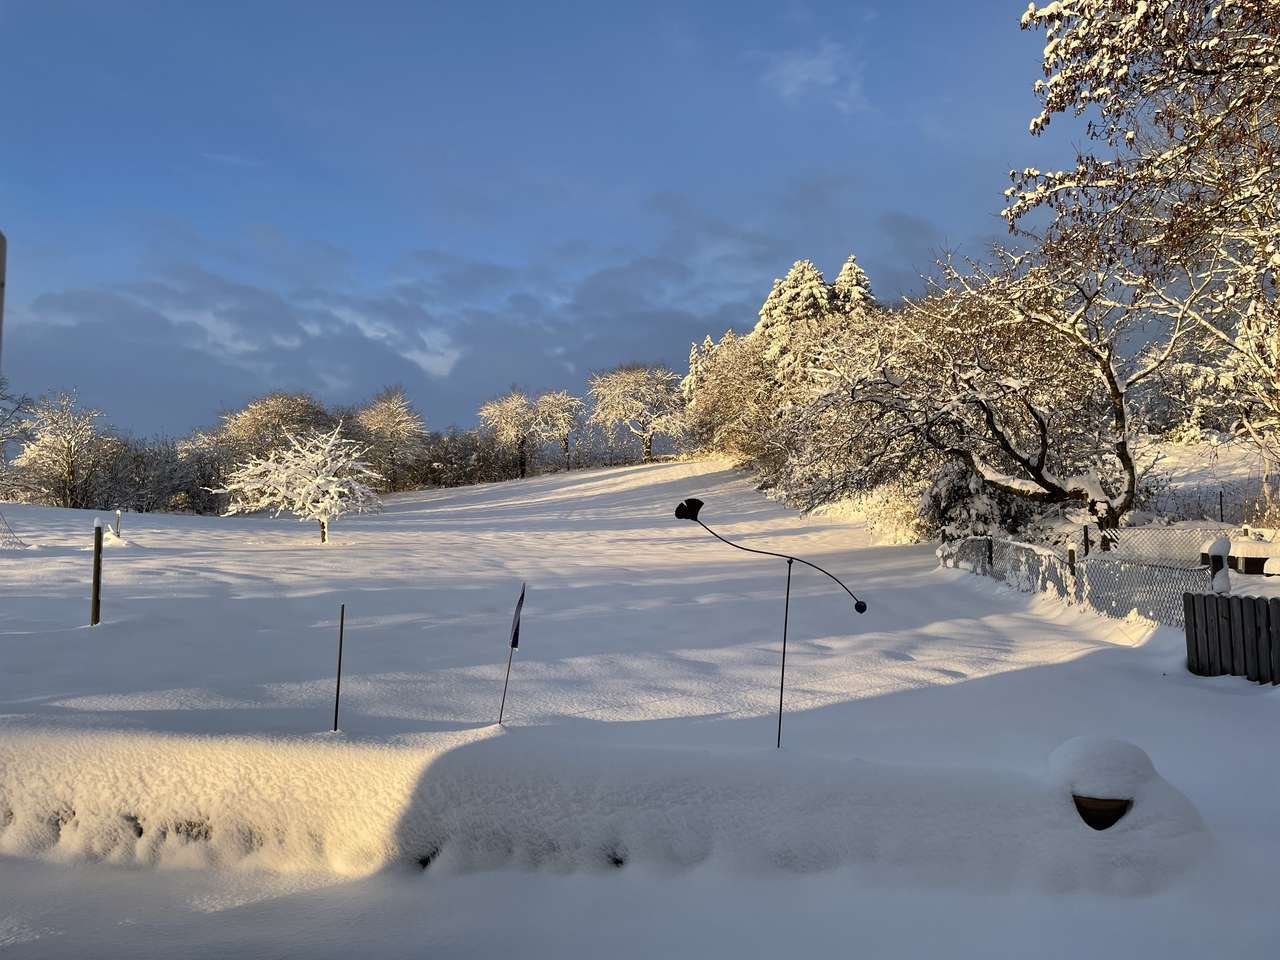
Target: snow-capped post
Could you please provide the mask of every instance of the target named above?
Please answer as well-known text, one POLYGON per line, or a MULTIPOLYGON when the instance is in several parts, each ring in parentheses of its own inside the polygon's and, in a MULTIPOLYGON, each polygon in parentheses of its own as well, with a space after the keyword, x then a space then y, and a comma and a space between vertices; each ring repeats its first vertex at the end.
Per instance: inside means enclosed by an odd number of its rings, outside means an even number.
POLYGON ((103 527, 100 519, 95 518, 91 596, 90 626, 97 626, 100 621, 100 602, 103 542, 103 527))
POLYGON ((677 505, 674 515, 678 519, 695 522, 714 537, 727 545, 746 552, 779 558, 787 561, 787 580, 784 613, 782 659, 780 676, 779 709, 776 746, 780 749, 785 679, 785 661, 789 614, 789 600, 792 566, 794 562, 799 562, 823 574, 836 583, 854 600, 854 609, 859 615, 866 612, 867 604, 853 593, 846 584, 833 574, 816 564, 799 557, 743 546, 732 542, 714 531, 700 519, 699 514, 705 502, 696 498, 687 498, 677 505))
POLYGON ((343 645, 345 621, 345 603, 341 603, 340 608, 340 615, 338 645, 334 711, 332 732, 338 733, 338 723, 341 677, 343 645))
POLYGON ((116 509, 115 514, 114 533, 117 538, 119 538, 121 534, 121 525, 122 513, 120 509, 116 509))
POLYGON ((509 648, 507 668, 500 708, 498 724, 502 725, 506 699, 514 651, 518 648, 520 627, 520 621, 522 609, 525 598, 527 584, 522 583, 522 588, 515 607, 509 641, 509 648))

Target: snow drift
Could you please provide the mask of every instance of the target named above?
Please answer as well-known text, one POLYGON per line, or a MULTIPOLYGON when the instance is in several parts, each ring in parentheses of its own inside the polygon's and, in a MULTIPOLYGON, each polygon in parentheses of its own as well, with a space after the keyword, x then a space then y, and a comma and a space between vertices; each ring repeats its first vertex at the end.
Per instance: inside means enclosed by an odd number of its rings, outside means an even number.
POLYGON ((914 882, 1138 894, 1161 888, 1204 853, 1209 838, 1196 812, 1135 747, 1108 741, 1073 741, 1059 750, 1050 766, 1036 773, 899 766, 773 751, 717 752, 575 743, 545 731, 488 729, 455 735, 453 747, 431 752, 402 747, 350 745, 319 740, 271 741, 127 734, 42 732, 9 736, 0 748, 0 853, 156 865, 216 866, 363 875, 398 864, 447 871, 494 869, 607 870, 635 863, 677 870, 714 859, 743 872, 816 871, 849 864, 914 882), (1118 790, 1135 801, 1132 810, 1107 832, 1095 832, 1079 820, 1070 795, 1082 785, 1097 794, 1118 790))

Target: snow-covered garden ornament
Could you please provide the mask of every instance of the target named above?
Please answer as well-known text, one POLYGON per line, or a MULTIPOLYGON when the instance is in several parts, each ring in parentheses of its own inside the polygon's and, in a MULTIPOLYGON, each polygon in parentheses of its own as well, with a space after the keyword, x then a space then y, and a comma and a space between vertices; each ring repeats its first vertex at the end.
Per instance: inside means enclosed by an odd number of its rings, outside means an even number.
POLYGON ((695 522, 717 539, 739 550, 787 560, 787 580, 784 607, 784 617, 776 747, 780 748, 785 680, 785 666, 791 577, 793 562, 799 562, 820 572, 838 584, 854 601, 854 610, 860 614, 867 612, 867 604, 853 593, 846 584, 833 574, 816 564, 798 557, 743 546, 732 542, 708 527, 698 516, 705 502, 696 498, 687 498, 677 505, 674 514, 677 519, 695 522))
POLYGON ((321 543, 328 543, 328 527, 332 521, 348 513, 376 512, 382 505, 371 485, 383 480, 363 459, 366 451, 359 444, 341 436, 342 425, 338 424, 332 431, 315 433, 301 440, 288 433, 289 446, 263 457, 255 457, 233 472, 224 488, 215 492, 230 494, 232 498, 226 516, 272 509, 276 516, 288 511, 302 521, 311 520, 319 523, 321 543))

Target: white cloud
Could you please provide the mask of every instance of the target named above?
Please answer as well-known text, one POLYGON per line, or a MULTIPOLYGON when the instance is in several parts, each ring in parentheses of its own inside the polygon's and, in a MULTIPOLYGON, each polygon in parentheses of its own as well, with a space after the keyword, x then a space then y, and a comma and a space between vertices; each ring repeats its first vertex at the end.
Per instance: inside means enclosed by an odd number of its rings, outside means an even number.
POLYGON ((867 108, 862 81, 862 64, 844 44, 825 40, 814 49, 795 48, 767 55, 765 69, 761 79, 764 85, 776 95, 791 102, 807 96, 825 96, 842 113, 851 113, 867 108))

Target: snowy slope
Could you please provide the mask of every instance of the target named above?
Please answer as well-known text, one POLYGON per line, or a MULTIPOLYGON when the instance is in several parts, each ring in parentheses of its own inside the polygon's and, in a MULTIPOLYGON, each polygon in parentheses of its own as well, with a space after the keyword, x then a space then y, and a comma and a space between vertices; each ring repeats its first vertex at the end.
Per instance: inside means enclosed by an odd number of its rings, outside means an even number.
POLYGON ((979 955, 1065 955, 1169 938, 1171 956, 1212 948, 1243 956, 1265 943, 1269 920, 1244 908, 1250 889, 1276 884, 1275 847, 1256 826, 1271 819, 1280 776, 1262 757, 1277 696, 1238 681, 1193 679, 1180 669, 1179 636, 1106 621, 936 568, 928 547, 868 547, 859 527, 797 515, 761 498, 731 469, 704 462, 598 471, 395 498, 382 515, 341 521, 328 548, 289 520, 125 516, 126 541, 107 554, 103 625, 86 629, 89 513, 5 506, 10 522, 35 549, 0 555, 0 847, 0 936, 20 956, 78 956, 90 942, 111 955, 229 954, 345 956, 357 942, 380 955, 489 955, 513 937, 535 955, 706 953, 709 946, 741 954, 797 942, 931 955, 936 936, 908 921, 921 908, 979 955), (1055 747, 1081 733, 1123 738, 1144 747, 1156 765, 1134 814, 1100 835, 1075 820, 1068 783, 1046 764, 1055 747), (735 552, 670 514, 690 494, 706 499, 705 521, 748 545, 803 554, 844 577, 872 606, 862 618, 827 580, 797 568, 793 584, 784 751, 773 751, 784 563, 735 552), (522 580, 530 584, 504 733, 494 726, 511 608, 522 580), (348 603, 341 734, 329 735, 338 603, 348 603))

